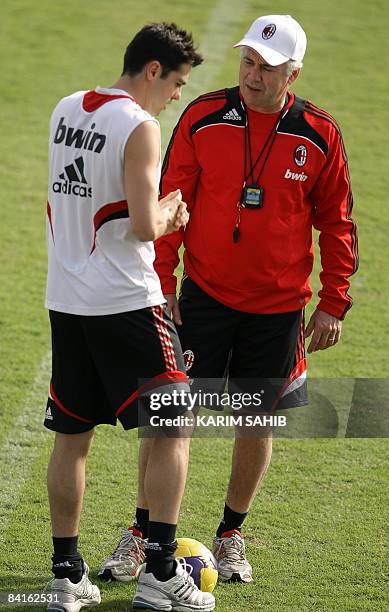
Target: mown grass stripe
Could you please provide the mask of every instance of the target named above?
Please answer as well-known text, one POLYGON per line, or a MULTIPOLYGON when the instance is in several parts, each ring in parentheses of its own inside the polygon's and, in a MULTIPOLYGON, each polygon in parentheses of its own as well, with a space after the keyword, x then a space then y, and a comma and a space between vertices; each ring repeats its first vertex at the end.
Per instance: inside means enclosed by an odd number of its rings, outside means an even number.
POLYGON ((43 427, 44 407, 46 402, 50 377, 51 361, 51 353, 47 353, 40 363, 30 392, 4 442, 0 449, 0 472, 2 476, 0 515, 0 534, 4 531, 7 521, 17 504, 22 486, 29 477, 30 467, 35 457, 48 440, 48 431, 43 427))
MULTIPOLYGON (((207 91, 211 87, 215 89, 214 85, 225 60, 226 52, 238 41, 234 39, 237 27, 237 11, 235 3, 228 3, 219 0, 215 5, 211 13, 204 32, 199 44, 199 50, 204 56, 204 63, 192 71, 188 85, 184 87, 178 111, 178 103, 171 104, 161 118, 163 150, 169 140, 172 132, 179 116, 189 102, 207 91)), ((243 15, 249 4, 248 0, 242 0, 239 4, 239 13, 243 15)), ((239 56, 237 50, 237 63, 236 68, 238 71, 239 56)), ((242 30, 244 34, 245 23, 242 30)))

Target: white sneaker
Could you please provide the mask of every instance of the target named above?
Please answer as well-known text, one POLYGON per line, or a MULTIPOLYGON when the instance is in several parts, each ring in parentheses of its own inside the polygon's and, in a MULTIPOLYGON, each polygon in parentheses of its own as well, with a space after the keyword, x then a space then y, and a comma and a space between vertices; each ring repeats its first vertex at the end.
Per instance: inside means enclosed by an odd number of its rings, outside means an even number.
POLYGON ((215 537, 213 541, 213 553, 218 565, 219 579, 223 582, 242 582, 247 583, 252 582, 252 568, 246 557, 244 540, 240 532, 236 530, 232 530, 222 534, 221 538, 215 537))
POLYGON ((189 611, 210 612, 215 609, 215 598, 211 593, 201 592, 196 585, 186 569, 186 564, 181 562, 176 564, 176 575, 169 580, 165 582, 158 581, 152 573, 141 572, 139 579, 135 596, 132 603, 133 609, 144 609, 164 611, 180 611, 185 612, 189 611))
POLYGON ((78 612, 81 608, 98 604, 101 602, 101 598, 99 588, 91 583, 88 577, 89 572, 89 568, 84 561, 84 572, 80 582, 75 584, 67 578, 60 579, 54 578, 51 582, 51 592, 52 602, 48 604, 47 611, 56 612, 78 612))
POLYGON ((145 560, 145 548, 147 540, 142 537, 142 533, 134 528, 128 529, 121 529, 121 538, 119 543, 113 553, 103 561, 101 568, 98 575, 104 581, 108 582, 115 580, 122 582, 129 582, 135 580, 144 566, 145 560))

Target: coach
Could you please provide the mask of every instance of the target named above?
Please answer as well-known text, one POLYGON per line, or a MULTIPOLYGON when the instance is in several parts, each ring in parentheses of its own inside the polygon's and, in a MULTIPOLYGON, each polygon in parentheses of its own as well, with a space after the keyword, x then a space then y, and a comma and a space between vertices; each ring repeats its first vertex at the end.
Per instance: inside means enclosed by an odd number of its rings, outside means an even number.
MULTIPOLYGON (((188 359, 190 377, 222 377, 226 370, 231 378, 273 377, 286 379, 282 405, 288 407, 306 404, 303 311, 312 294, 309 279, 313 265, 312 227, 318 230, 322 269, 318 304, 305 330, 305 336, 312 336, 308 352, 327 349, 339 342, 343 318, 352 305, 348 279, 358 268, 357 231, 351 216, 353 202, 346 154, 338 125, 327 112, 293 94, 289 88, 299 76, 306 47, 306 36, 300 25, 289 14, 259 17, 237 45, 241 52, 239 86, 202 95, 187 107, 174 131, 164 162, 161 183, 162 196, 179 186, 191 214, 187 229, 162 237, 157 244, 156 269, 179 331, 182 348, 188 359), (185 272, 179 304, 176 298, 176 279, 173 273, 179 261, 178 250, 183 241, 185 247, 184 260, 185 272)), ((225 580, 251 581, 252 569, 245 556, 244 541, 240 530, 271 457, 272 438, 242 438, 236 437, 224 514, 214 541, 214 551, 219 563, 220 577, 225 580)))

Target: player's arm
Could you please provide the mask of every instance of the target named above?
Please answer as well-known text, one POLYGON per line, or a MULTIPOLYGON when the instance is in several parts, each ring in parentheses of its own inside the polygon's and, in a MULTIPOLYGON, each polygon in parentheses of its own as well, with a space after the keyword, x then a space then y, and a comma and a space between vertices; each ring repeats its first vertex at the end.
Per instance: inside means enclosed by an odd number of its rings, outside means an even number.
POLYGON ((178 189, 168 195, 158 203, 157 167, 159 163, 160 147, 160 133, 158 124, 152 121, 145 121, 134 130, 127 141, 124 154, 124 183, 132 229, 136 237, 142 241, 153 241, 167 233, 175 231, 187 223, 188 217, 185 204, 181 201, 181 193, 178 189))

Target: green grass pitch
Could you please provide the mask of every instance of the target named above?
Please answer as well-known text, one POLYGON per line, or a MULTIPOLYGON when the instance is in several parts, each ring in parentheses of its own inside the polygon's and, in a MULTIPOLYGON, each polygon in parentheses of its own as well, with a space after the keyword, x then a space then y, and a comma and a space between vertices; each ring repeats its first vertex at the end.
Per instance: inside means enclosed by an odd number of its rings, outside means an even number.
MULTIPOLYGON (((186 100, 206 91, 237 83, 239 53, 231 47, 259 14, 292 13, 308 32, 308 49, 304 68, 294 90, 333 114, 340 123, 348 152, 355 199, 354 215, 359 225, 361 266, 351 285, 355 305, 346 319, 341 343, 335 348, 308 358, 311 377, 357 377, 388 378, 389 346, 389 287, 387 279, 388 243, 387 239, 388 155, 387 110, 389 106, 387 36, 389 21, 389 5, 383 0, 306 0, 300 3, 241 0, 235 4, 228 0, 165 0, 109 0, 1 0, 0 13, 1 87, 0 191, 1 220, 0 227, 0 592, 37 591, 50 579, 51 534, 44 476, 53 436, 41 428, 48 382, 49 326, 43 306, 46 270, 45 219, 48 119, 57 100, 74 90, 112 85, 120 70, 124 47, 138 28, 149 20, 173 20, 192 30, 208 60, 194 72, 184 101, 174 104, 161 119, 164 146, 186 100)), ((217 610, 224 612, 282 612, 383 611, 388 609, 385 563, 388 514, 386 439, 310 439, 302 440, 276 440, 272 464, 245 526, 248 554, 254 567, 255 583, 248 585, 219 585, 216 590, 217 610)), ((117 540, 118 528, 132 521, 135 499, 138 437, 103 426, 97 431, 88 466, 88 483, 79 545, 94 574, 117 540)), ((196 439, 192 443, 190 471, 177 535, 193 536, 209 546, 223 507, 232 440, 196 439)), ((128 611, 135 586, 103 585, 101 611, 128 611)), ((314 289, 318 290, 316 263, 314 289)), ((31 610, 5 606, 1 609, 31 610)))

